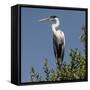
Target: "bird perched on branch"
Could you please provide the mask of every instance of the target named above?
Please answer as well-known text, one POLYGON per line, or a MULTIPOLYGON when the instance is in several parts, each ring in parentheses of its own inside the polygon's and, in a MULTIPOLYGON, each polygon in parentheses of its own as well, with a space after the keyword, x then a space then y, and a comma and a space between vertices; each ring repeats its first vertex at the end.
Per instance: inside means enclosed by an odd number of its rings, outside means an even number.
POLYGON ((65 40, 64 31, 63 33, 60 29, 60 22, 58 17, 56 16, 50 16, 47 18, 41 19, 40 22, 43 21, 49 21, 53 24, 51 26, 53 34, 53 46, 54 54, 56 59, 56 63, 58 67, 59 71, 60 70, 62 65, 64 54, 65 44, 65 40))

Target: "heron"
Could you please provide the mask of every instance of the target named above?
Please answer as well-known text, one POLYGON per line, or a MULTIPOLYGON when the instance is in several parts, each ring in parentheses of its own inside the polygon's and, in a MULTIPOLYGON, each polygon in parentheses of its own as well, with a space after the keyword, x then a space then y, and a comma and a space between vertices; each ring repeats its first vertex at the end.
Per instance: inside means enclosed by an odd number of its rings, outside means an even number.
POLYGON ((51 28, 52 28, 53 36, 53 48, 56 61, 56 63, 58 67, 58 69, 62 69, 61 68, 63 61, 64 56, 65 44, 65 37, 64 33, 60 28, 60 21, 58 16, 49 16, 49 17, 42 19, 38 20, 41 22, 42 21, 48 21, 52 23, 51 28))

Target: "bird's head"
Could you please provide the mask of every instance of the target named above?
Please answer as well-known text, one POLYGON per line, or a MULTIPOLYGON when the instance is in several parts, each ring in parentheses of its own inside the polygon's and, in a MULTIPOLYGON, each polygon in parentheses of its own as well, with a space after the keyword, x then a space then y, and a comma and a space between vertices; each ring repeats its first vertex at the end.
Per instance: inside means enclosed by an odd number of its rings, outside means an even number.
POLYGON ((42 19, 38 20, 41 22, 42 21, 51 21, 53 23, 57 23, 55 22, 59 19, 58 18, 57 16, 50 16, 47 18, 42 19))

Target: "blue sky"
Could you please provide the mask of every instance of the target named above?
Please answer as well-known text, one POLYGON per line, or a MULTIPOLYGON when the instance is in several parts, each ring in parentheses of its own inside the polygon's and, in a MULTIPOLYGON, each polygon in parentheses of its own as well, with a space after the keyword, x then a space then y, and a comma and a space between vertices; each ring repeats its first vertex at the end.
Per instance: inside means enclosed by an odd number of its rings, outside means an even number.
POLYGON ((49 16, 50 16, 54 15, 59 17, 60 21, 60 29, 64 32, 65 36, 65 50, 64 61, 67 63, 69 63, 69 53, 71 48, 80 48, 78 49, 83 50, 83 47, 81 43, 80 42, 81 27, 84 25, 85 25, 85 12, 83 11, 78 11, 66 10, 48 9, 44 9, 30 8, 22 7, 21 10, 21 82, 30 82, 30 68, 33 66, 35 68, 36 72, 40 72, 44 79, 43 65, 45 57, 46 59, 47 57, 48 61, 49 67, 55 69, 55 59, 53 49, 52 33, 51 24, 50 22, 39 22, 40 19, 45 18, 49 16))

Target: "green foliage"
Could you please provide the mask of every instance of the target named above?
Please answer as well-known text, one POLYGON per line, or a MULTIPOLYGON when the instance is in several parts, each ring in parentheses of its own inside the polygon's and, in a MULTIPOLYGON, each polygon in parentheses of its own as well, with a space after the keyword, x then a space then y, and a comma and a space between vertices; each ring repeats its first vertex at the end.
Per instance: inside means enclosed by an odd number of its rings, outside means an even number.
POLYGON ((48 64, 48 60, 46 58, 45 60, 43 69, 45 74, 45 80, 42 80, 42 79, 39 73, 35 73, 35 71, 33 67, 32 66, 31 73, 31 80, 32 82, 37 81, 56 81, 60 80, 58 81, 71 80, 81 80, 85 79, 86 75, 86 62, 85 55, 84 57, 78 49, 73 50, 75 49, 71 49, 70 52, 70 64, 63 63, 62 66, 61 70, 59 72, 55 72, 55 70, 49 68, 48 64))
POLYGON ((48 60, 46 58, 44 64, 43 70, 44 68, 45 77, 46 75, 45 80, 48 81, 50 80, 50 71, 48 65, 48 60))
POLYGON ((86 39, 87 41, 86 34, 87 36, 86 32, 86 28, 84 26, 81 28, 82 32, 80 36, 80 39, 84 46, 85 48, 86 46, 86 39))
POLYGON ((68 65, 64 64, 62 70, 61 69, 61 74, 62 80, 78 80, 76 79, 81 80, 85 79, 86 71, 86 62, 85 57, 81 55, 80 51, 78 49, 72 50, 74 49, 71 49, 70 54, 70 64, 68 65))
POLYGON ((31 76, 31 80, 32 82, 36 82, 41 81, 41 77, 42 78, 39 73, 36 73, 34 68, 32 66, 30 74, 31 76))
POLYGON ((48 61, 49 60, 45 59, 44 67, 43 67, 45 75, 46 76, 44 81, 55 81, 56 79, 55 71, 53 69, 49 69, 48 65, 48 61))
MULTIPOLYGON (((32 66, 30 74, 31 75, 30 78, 31 76, 31 81, 33 82, 48 81, 56 81, 60 80, 58 81, 71 80, 82 80, 86 78, 86 62, 85 53, 83 54, 78 48, 76 49, 71 49, 70 52, 69 57, 70 55, 70 64, 66 64, 65 62, 63 63, 60 70, 58 71, 54 70, 49 68, 48 61, 46 58, 45 60, 43 69, 45 74, 45 80, 43 80, 40 74, 35 72, 34 68, 32 66)), ((86 45, 86 30, 83 26, 82 31, 82 35, 81 33, 80 39, 84 46, 86 45)), ((57 68, 57 63, 56 66, 57 68)))

